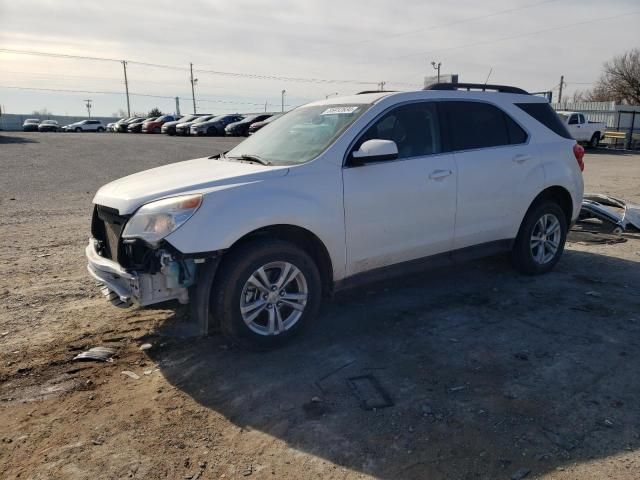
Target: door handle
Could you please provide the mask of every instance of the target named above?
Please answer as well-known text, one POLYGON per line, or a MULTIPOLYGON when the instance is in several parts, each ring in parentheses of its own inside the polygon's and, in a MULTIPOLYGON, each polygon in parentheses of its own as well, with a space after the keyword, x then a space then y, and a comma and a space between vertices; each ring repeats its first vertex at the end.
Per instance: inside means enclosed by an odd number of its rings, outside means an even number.
POLYGON ((519 164, 521 164, 531 159, 532 158, 531 155, 523 154, 519 154, 513 157, 513 162, 519 164))
POLYGON ((429 179, 434 180, 440 180, 449 176, 453 174, 451 170, 435 170, 429 174, 429 179))

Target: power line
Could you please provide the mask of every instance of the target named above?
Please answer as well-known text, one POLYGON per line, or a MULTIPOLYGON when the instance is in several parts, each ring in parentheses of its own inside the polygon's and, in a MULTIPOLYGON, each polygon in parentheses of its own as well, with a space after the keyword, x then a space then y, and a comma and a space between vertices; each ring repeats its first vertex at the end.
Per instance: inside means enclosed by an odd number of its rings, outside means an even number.
POLYGON ((594 19, 580 22, 570 23, 559 26, 531 32, 485 41, 478 42, 428 51, 393 57, 395 59, 399 59, 408 58, 416 56, 422 56, 430 54, 459 49, 492 44, 514 39, 568 28, 592 23, 624 17, 627 17, 640 14, 640 12, 636 11, 607 17, 601 17, 594 19))
MULTIPOLYGON (((364 81, 349 79, 334 79, 293 77, 281 75, 233 72, 194 68, 195 72, 213 75, 260 80, 271 80, 287 82, 312 83, 326 84, 330 83, 366 85, 375 85, 379 83, 379 80, 364 81)), ((109 62, 119 62, 126 61, 127 64, 183 71, 190 71, 189 67, 183 67, 171 65, 137 61, 131 60, 125 60, 102 57, 85 56, 26 50, 19 50, 0 48, 0 52, 14 54, 40 56, 70 59, 76 59, 109 62)), ((419 84, 415 84, 396 81, 388 81, 387 83, 396 85, 419 86, 419 84)))
POLYGON ((546 0, 534 3, 482 15, 471 17, 465 19, 443 24, 429 26, 394 34, 386 34, 382 37, 378 37, 374 39, 367 39, 348 43, 332 44, 331 47, 342 47, 358 45, 374 42, 380 42, 380 38, 385 42, 389 39, 393 38, 397 38, 427 31, 431 31, 457 25, 468 23, 522 10, 536 7, 541 5, 560 1, 558 0, 546 0))

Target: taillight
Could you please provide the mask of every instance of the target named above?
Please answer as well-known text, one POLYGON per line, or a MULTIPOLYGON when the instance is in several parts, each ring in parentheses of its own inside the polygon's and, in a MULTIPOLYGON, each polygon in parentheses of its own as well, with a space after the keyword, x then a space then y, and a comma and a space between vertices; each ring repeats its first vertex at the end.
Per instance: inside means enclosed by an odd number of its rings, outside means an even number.
POLYGON ((576 143, 573 147, 573 152, 577 162, 581 171, 584 171, 585 166, 584 163, 583 158, 585 153, 585 149, 580 145, 576 143))

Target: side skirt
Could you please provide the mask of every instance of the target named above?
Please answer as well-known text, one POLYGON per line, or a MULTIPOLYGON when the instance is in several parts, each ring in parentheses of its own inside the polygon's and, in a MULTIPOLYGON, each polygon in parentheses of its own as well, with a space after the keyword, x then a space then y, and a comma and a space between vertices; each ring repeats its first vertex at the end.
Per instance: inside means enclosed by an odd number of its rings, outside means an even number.
POLYGON ((355 288, 367 284, 419 273, 429 269, 449 266, 470 261, 476 259, 495 255, 511 251, 515 239, 506 239, 464 248, 444 253, 387 266, 364 272, 343 279, 334 283, 334 292, 355 288))

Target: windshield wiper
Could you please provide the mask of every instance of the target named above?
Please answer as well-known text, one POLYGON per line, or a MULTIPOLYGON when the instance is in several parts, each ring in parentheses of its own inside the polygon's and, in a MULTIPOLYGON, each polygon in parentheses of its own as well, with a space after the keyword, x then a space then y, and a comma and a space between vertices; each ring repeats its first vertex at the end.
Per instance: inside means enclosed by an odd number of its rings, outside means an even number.
MULTIPOLYGON (((256 155, 244 154, 238 158, 249 162, 258 163, 267 166, 272 165, 272 163, 256 155)), ((230 158, 237 159, 238 157, 227 157, 230 158)))

